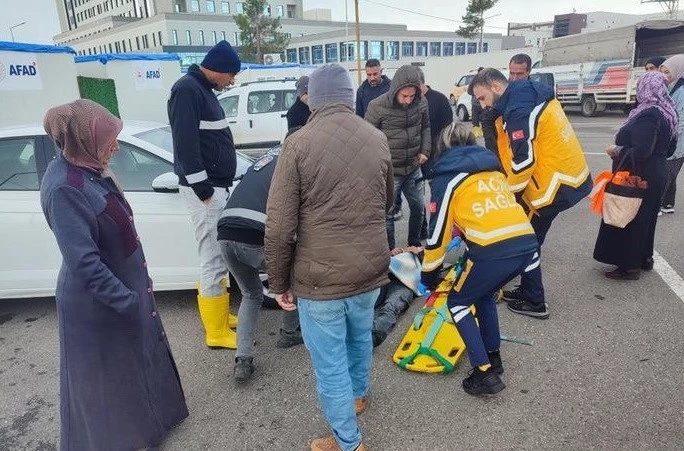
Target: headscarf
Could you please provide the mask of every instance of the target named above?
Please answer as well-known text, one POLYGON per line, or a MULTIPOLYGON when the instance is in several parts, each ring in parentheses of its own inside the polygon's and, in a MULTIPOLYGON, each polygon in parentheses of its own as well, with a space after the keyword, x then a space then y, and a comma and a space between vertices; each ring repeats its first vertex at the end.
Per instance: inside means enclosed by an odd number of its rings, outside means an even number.
POLYGON ((678 116, 674 106, 674 102, 668 93, 668 88, 667 79, 664 74, 656 71, 651 71, 645 73, 640 79, 637 84, 637 97, 638 105, 630 113, 627 119, 621 128, 624 128, 635 121, 638 116, 646 110, 654 107, 658 109, 665 118, 670 128, 671 137, 676 137, 678 130, 678 116))
POLYGON ((121 191, 115 178, 107 166, 112 155, 111 150, 123 126, 123 122, 102 106, 91 100, 81 99, 70 103, 51 108, 46 112, 43 123, 45 131, 56 143, 62 152, 63 157, 70 163, 76 166, 96 171, 105 177, 110 177, 121 191))
POLYGON ((676 84, 679 79, 684 78, 684 54, 679 54, 671 57, 665 60, 661 65, 664 66, 669 70, 673 77, 672 84, 676 84))

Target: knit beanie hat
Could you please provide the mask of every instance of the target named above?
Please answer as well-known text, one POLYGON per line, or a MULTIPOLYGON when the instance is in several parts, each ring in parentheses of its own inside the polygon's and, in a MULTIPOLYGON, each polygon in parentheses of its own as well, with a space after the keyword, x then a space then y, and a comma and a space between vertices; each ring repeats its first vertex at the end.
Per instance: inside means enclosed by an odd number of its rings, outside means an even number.
POLYGON ((297 81, 295 85, 296 87, 297 92, 297 96, 300 97, 303 95, 308 93, 309 77, 307 76, 301 76, 297 81))
POLYGON ((220 73, 231 73, 236 74, 240 72, 241 66, 241 62, 237 52, 233 48, 227 41, 223 40, 210 49, 203 60, 201 66, 209 70, 220 73))
POLYGON ((342 104, 353 109, 355 105, 354 92, 351 80, 346 69, 339 65, 335 64, 321 66, 310 75, 308 90, 309 98, 309 108, 313 111, 334 104, 342 104))

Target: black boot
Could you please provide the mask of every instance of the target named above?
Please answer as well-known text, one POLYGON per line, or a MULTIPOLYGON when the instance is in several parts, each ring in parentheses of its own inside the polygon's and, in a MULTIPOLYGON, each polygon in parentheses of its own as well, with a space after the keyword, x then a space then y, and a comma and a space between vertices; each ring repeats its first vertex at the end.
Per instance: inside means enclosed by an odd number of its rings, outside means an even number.
POLYGON ((491 394, 495 394, 501 391, 505 388, 505 385, 491 367, 485 371, 481 371, 478 367, 472 369, 470 374, 462 383, 464 391, 469 394, 474 396, 491 394))

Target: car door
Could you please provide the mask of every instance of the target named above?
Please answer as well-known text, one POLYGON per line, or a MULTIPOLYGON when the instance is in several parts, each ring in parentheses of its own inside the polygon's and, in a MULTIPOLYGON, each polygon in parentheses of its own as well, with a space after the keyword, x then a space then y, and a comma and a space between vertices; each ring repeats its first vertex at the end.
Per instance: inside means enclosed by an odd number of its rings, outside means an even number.
POLYGON ((280 139, 281 143, 284 140, 288 130, 287 115, 288 111, 297 100, 297 94, 296 90, 285 90, 287 91, 282 91, 283 99, 281 117, 281 122, 280 139))
POLYGON ((48 226, 40 205, 40 179, 46 167, 46 159, 43 151, 45 139, 41 136, 24 136, 20 137, 0 138, 0 257, 0 298, 53 296, 58 272, 61 264, 61 257, 54 236, 48 226))
POLYGON ((247 132, 250 138, 244 143, 251 146, 268 147, 278 144, 281 140, 282 128, 284 102, 282 90, 256 90, 249 92, 247 98, 247 118, 248 122, 247 132))
POLYGON ((246 131, 247 119, 244 113, 245 107, 244 109, 245 98, 238 92, 233 93, 235 94, 224 96, 218 99, 228 121, 229 126, 232 133, 235 145, 239 146, 243 144, 247 138, 246 131))
POLYGON ((193 228, 185 205, 178 192, 155 192, 152 188, 152 181, 161 174, 173 172, 173 166, 171 162, 145 150, 142 142, 133 137, 119 141, 119 151, 114 154, 110 166, 124 190, 126 198, 133 209, 136 229, 140 237, 155 290, 190 289, 195 288, 198 278, 199 262, 193 228))

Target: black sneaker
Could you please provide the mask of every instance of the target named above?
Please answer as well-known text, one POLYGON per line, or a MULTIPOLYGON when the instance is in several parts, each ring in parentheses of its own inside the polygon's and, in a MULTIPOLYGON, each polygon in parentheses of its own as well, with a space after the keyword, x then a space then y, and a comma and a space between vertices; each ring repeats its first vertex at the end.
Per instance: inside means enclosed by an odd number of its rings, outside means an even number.
POLYGON ((505 384, 501 380, 499 376, 494 372, 493 367, 483 372, 477 368, 473 368, 469 376, 462 383, 464 391, 469 394, 474 396, 491 394, 495 394, 501 391, 505 388, 505 384))
POLYGON ((522 290, 520 285, 518 285, 512 290, 503 290, 503 292, 502 299, 507 302, 509 302, 518 301, 522 299, 522 290))
POLYGON ((520 299, 516 301, 509 301, 507 307, 511 311, 515 313, 532 317, 539 319, 547 319, 549 316, 548 307, 546 303, 539 305, 530 303, 529 301, 520 299))
POLYGON ((653 270, 654 265, 654 261, 652 257, 647 257, 643 262, 641 268, 641 269, 645 271, 649 271, 653 270))
POLYGON ((373 346, 374 348, 378 346, 383 343, 387 336, 388 335, 383 332, 381 332, 376 330, 372 330, 372 340, 373 346))
POLYGON ((667 205, 662 207, 661 208, 660 210, 662 213, 671 214, 675 212, 674 206, 672 205, 667 205))
POLYGON ((500 375, 504 373, 504 369, 502 364, 502 360, 499 351, 496 351, 488 353, 488 358, 491 365, 491 369, 495 374, 500 375))
POLYGON ((275 345, 278 348, 288 348, 303 344, 303 339, 300 331, 298 330, 294 332, 286 332, 281 329, 280 336, 275 345))
POLYGON ((235 363, 233 376, 236 381, 241 382, 245 382, 249 380, 254 372, 254 366, 252 357, 238 357, 235 359, 235 363))

